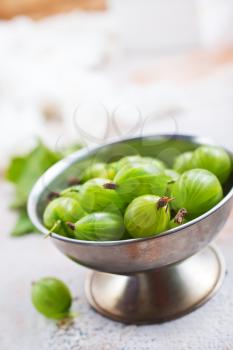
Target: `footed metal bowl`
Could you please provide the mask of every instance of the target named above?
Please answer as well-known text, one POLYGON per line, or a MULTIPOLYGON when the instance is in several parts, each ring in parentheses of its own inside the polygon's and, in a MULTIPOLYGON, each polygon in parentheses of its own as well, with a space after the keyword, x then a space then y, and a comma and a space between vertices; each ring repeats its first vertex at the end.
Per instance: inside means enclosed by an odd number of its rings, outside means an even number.
MULTIPOLYGON (((126 323, 146 323, 161 322, 176 318, 189 312, 206 302, 217 290, 221 285, 225 272, 223 259, 217 249, 209 244, 223 227, 230 213, 233 202, 233 173, 224 188, 224 198, 213 208, 199 217, 177 228, 165 232, 159 235, 146 238, 104 242, 74 240, 54 233, 50 237, 57 248, 74 261, 93 270, 89 273, 86 283, 86 295, 92 307, 102 314, 112 319, 126 323)), ((171 166, 174 158, 182 152, 193 150, 203 144, 213 144, 209 141, 198 137, 180 135, 156 135, 126 139, 96 148, 84 149, 73 154, 53 166, 38 180, 29 197, 28 210, 31 219, 36 228, 46 235, 49 231, 43 226, 42 217, 48 195, 52 191, 58 191, 66 187, 68 178, 78 177, 81 171, 94 161, 101 161, 110 162, 127 155, 137 155, 157 157, 171 166)))

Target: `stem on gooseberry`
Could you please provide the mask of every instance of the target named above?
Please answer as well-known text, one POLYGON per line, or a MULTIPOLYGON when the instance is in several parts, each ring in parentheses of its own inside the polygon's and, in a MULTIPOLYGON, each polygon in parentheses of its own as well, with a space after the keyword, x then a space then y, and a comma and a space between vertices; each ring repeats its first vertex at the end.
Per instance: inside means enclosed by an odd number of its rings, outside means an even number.
POLYGON ((66 222, 66 224, 70 229, 75 230, 75 224, 74 224, 71 222, 66 222))
POLYGON ((80 183, 80 179, 73 177, 71 179, 70 177, 67 181, 68 185, 70 186, 79 185, 80 183))
POLYGON ((48 197, 47 197, 49 201, 53 201, 52 200, 59 197, 60 195, 60 193, 55 191, 51 191, 48 195, 48 197))
POLYGON ((58 229, 58 227, 61 223, 61 220, 57 220, 53 226, 48 233, 48 235, 47 233, 44 237, 44 239, 46 239, 51 236, 51 235, 54 231, 57 227, 58 229))
POLYGON ((162 207, 167 207, 169 202, 173 201, 174 199, 175 198, 166 197, 168 196, 164 196, 160 198, 157 203, 157 209, 164 208, 162 207))
POLYGON ((182 224, 184 219, 187 214, 187 210, 185 208, 181 208, 177 213, 174 218, 174 222, 180 225, 182 224))
POLYGON ((78 193, 80 192, 80 190, 73 188, 72 188, 68 191, 78 193))
POLYGON ((176 182, 175 180, 170 180, 166 183, 169 185, 172 184, 176 182))
POLYGON ((62 328, 66 327, 64 328, 68 327, 73 324, 74 319, 79 316, 79 313, 77 312, 72 312, 70 311, 66 314, 64 314, 64 318, 61 319, 57 321, 57 326, 62 328))
POLYGON ((106 183, 102 186, 106 189, 116 189, 118 187, 117 184, 116 184, 112 182, 111 183, 109 182, 110 183, 106 183))

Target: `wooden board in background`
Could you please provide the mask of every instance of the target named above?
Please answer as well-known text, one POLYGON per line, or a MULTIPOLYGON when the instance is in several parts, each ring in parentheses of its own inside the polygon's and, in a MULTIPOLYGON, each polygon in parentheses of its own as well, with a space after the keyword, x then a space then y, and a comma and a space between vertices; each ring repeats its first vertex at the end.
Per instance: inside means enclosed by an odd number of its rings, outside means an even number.
POLYGON ((56 13, 67 12, 75 9, 90 10, 104 10, 106 7, 106 0, 0 0, 0 19, 10 19, 16 16, 21 15, 28 16, 37 19, 51 15, 56 13))

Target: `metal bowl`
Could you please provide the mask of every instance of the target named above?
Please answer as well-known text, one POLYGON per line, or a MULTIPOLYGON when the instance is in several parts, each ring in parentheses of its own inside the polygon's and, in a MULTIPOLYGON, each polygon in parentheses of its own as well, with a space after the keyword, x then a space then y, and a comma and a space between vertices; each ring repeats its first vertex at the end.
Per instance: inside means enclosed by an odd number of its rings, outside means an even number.
MULTIPOLYGON (((110 242, 80 241, 61 236, 54 233, 51 236, 52 241, 59 250, 76 262, 99 272, 92 272, 87 279, 86 290, 89 301, 94 308, 104 315, 116 320, 128 323, 138 323, 159 322, 178 317, 194 309, 202 304, 211 297, 221 284, 224 274, 224 267, 223 260, 215 248, 208 246, 227 220, 233 203, 233 175, 223 189, 225 194, 222 201, 203 215, 177 228, 165 232, 159 236, 110 242)), ((59 191, 67 186, 67 179, 76 176, 91 163, 100 160, 110 162, 127 155, 137 155, 157 157, 171 165, 175 156, 185 151, 193 150, 203 144, 213 144, 208 140, 192 136, 176 135, 157 135, 127 139, 95 148, 82 150, 75 153, 61 161, 48 170, 38 181, 31 192, 28 204, 28 209, 31 220, 38 230, 47 235, 48 231, 42 224, 42 215, 47 202, 47 196, 52 191, 59 191)))

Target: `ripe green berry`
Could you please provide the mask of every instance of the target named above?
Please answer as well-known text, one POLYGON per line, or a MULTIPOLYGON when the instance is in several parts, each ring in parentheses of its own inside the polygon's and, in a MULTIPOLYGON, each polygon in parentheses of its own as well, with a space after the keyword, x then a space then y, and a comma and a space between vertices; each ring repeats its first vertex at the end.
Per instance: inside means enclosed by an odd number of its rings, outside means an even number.
POLYGON ((111 179, 114 177, 115 173, 114 169, 107 164, 105 163, 98 162, 98 163, 91 164, 91 165, 87 167, 88 168, 85 170, 82 178, 82 182, 85 182, 91 179, 96 178, 102 178, 111 179))
POLYGON ((174 181, 175 182, 179 177, 179 175, 175 170, 171 169, 165 169, 164 172, 170 179, 169 180, 170 182, 174 181))
POLYGON ((223 148, 215 146, 201 146, 194 151, 192 159, 193 167, 205 169, 210 171, 217 176, 219 180, 222 184, 226 182, 229 177, 231 170, 232 166, 232 162, 230 157, 226 151, 223 148))
POLYGON ((126 204, 130 203, 134 198, 143 195, 148 194, 165 195, 167 190, 168 184, 170 177, 165 174, 163 170, 162 171, 155 166, 151 163, 145 163, 141 162, 124 166, 116 175, 114 179, 114 183, 118 186, 117 191, 126 204))
POLYGON ((192 158, 193 156, 193 152, 185 152, 180 155, 176 157, 173 167, 175 171, 181 174, 182 173, 193 168, 192 158))
POLYGON ((126 165, 132 165, 136 163, 142 163, 151 165, 151 164, 155 167, 160 171, 162 171, 166 168, 165 164, 161 161, 157 159, 150 157, 142 157, 138 155, 134 156, 128 156, 121 158, 118 162, 118 170, 119 170, 126 165))
POLYGON ((65 197, 72 198, 80 202, 80 197, 81 199, 80 193, 82 186, 83 185, 75 185, 70 187, 69 187, 62 191, 60 194, 61 197, 65 197))
POLYGON ((33 283, 31 293, 32 302, 37 311, 49 318, 56 319, 61 319, 69 316, 69 312, 72 302, 72 297, 70 291, 66 285, 61 281, 55 278, 51 277, 41 278, 39 281, 33 283))
POLYGON ((162 197, 151 195, 145 195, 136 198, 131 202, 127 208, 125 213, 124 220, 125 226, 130 235, 135 238, 139 238, 148 236, 152 236, 160 233, 164 231, 168 228, 170 217, 170 210, 168 204, 171 199, 167 197, 162 197))
POLYGON ((85 212, 77 200, 72 198, 60 197, 51 201, 47 206, 44 212, 43 219, 44 225, 50 230, 59 234, 67 236, 71 236, 72 232, 66 228, 65 221, 75 222, 86 214, 85 212))
POLYGON ((125 231, 124 226, 123 218, 119 215, 111 213, 105 212, 101 212, 99 213, 94 213, 87 215, 75 223, 76 224, 68 223, 66 224, 73 230, 75 238, 82 240, 95 241, 112 241, 121 239, 125 231))
POLYGON ((85 210, 90 213, 93 212, 98 212, 102 211, 111 212, 116 212, 120 213, 124 208, 124 204, 121 198, 117 192, 115 184, 110 182, 108 179, 95 178, 97 179, 92 179, 86 182, 83 186, 81 192, 81 204, 84 209, 85 210))
POLYGON ((171 195, 175 198, 172 207, 176 210, 182 208, 186 208, 188 214, 188 218, 191 219, 195 218, 211 209, 214 206, 222 199, 223 195, 223 191, 220 183, 218 179, 214 174, 207 170, 201 169, 193 169, 183 173, 178 179, 171 187, 171 195))

